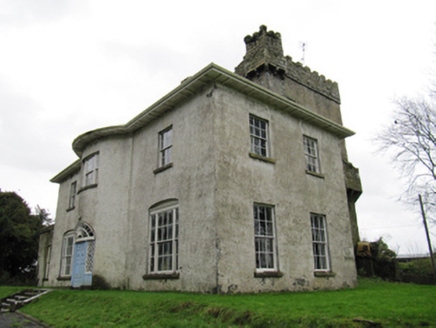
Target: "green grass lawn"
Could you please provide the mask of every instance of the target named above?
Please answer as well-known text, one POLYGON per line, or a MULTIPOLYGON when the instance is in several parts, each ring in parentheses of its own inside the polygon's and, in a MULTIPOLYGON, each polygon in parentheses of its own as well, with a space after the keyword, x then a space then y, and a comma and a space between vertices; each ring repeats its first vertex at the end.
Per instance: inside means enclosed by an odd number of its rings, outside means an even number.
POLYGON ((20 287, 0 286, 0 299, 8 296, 25 289, 30 288, 28 287, 20 287))
MULTIPOLYGON (((52 326, 59 327, 228 327, 234 326, 257 327, 368 327, 368 323, 354 321, 354 319, 367 320, 384 327, 405 327, 428 326, 436 327, 436 286, 390 283, 376 280, 362 279, 358 288, 333 291, 321 291, 313 292, 223 295, 210 295, 168 292, 157 293, 128 291, 90 291, 56 290, 45 295, 20 310, 52 326)), ((4 287, 0 287, 0 295, 4 295, 4 287)))

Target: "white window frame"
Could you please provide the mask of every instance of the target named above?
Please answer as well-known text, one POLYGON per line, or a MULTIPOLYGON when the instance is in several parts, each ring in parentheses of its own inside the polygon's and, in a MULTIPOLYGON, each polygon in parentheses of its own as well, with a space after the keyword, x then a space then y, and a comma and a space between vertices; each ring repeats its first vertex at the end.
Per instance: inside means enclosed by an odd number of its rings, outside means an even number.
POLYGON ((75 207, 75 203, 77 190, 77 181, 75 181, 71 183, 70 190, 69 207, 67 208, 71 209, 75 207))
POLYGON ((99 153, 94 153, 83 160, 83 182, 82 186, 85 187, 96 185, 98 181, 99 158, 99 153))
POLYGON ((62 249, 61 258, 61 263, 60 276, 63 277, 67 277, 71 276, 72 272, 74 244, 74 231, 70 231, 70 232, 65 233, 63 237, 62 249))
POLYGON ((173 131, 172 126, 169 127, 159 132, 159 167, 162 167, 168 165, 172 163, 172 147, 173 131))
POLYGON ((304 135, 303 138, 304 151, 305 155, 306 163, 306 169, 308 172, 321 173, 320 166, 319 156, 318 145, 318 141, 315 139, 304 135))
POLYGON ((312 240, 312 244, 314 264, 314 270, 323 272, 331 270, 330 265, 329 246, 328 242, 327 223, 326 216, 319 214, 311 213, 311 224, 312 240))
POLYGON ((269 122, 266 120, 253 115, 249 115, 250 135, 250 141, 251 153, 266 158, 270 157, 269 142, 269 122))
POLYGON ((270 205, 255 203, 253 207, 254 229, 255 254, 256 272, 265 272, 278 271, 278 266, 276 236, 275 219, 274 206, 270 205))
POLYGON ((163 208, 161 208, 150 211, 149 255, 148 273, 153 274, 159 274, 174 273, 178 271, 178 223, 179 219, 178 210, 178 205, 174 205, 163 208))

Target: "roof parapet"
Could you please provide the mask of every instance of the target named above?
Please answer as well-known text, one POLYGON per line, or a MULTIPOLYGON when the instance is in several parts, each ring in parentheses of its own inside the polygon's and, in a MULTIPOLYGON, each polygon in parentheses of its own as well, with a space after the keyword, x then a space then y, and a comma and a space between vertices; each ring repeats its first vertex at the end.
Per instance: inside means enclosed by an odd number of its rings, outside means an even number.
POLYGON ((340 104, 340 97, 339 90, 337 82, 332 81, 328 79, 323 75, 321 75, 316 71, 311 71, 310 67, 304 66, 298 62, 294 62, 290 56, 285 56, 286 62, 286 75, 293 80, 317 92, 322 94, 340 104))

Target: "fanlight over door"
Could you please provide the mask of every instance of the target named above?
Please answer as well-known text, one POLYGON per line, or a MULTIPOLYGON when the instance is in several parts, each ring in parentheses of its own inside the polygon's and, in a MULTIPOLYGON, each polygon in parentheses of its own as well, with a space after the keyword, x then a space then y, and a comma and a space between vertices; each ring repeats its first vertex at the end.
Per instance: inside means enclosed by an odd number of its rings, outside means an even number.
POLYGON ((71 281, 72 287, 91 286, 92 282, 92 276, 94 256, 95 244, 95 236, 94 231, 90 225, 81 221, 76 227, 75 232, 75 236, 74 255, 72 276, 71 281))

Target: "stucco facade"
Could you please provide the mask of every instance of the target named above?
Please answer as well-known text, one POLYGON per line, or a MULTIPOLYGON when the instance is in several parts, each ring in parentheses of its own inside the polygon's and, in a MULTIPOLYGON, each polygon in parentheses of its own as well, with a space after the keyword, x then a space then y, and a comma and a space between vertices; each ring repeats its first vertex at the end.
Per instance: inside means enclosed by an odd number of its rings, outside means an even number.
MULTIPOLYGON (((289 78, 293 73, 278 70, 272 65, 278 61, 289 68, 291 59, 275 52, 282 60, 272 57, 256 59, 260 64, 253 64, 253 45, 247 40, 247 55, 234 74, 212 63, 185 81, 181 85, 124 125, 99 129, 80 135, 72 144, 79 159, 51 180, 60 184, 55 226, 51 235, 41 235, 40 263, 47 263, 44 250, 51 244, 48 278, 44 274, 44 266, 40 265, 40 286, 87 286, 97 278, 114 288, 142 290, 172 290, 214 293, 255 292, 293 290, 334 289, 357 284, 353 247, 353 229, 358 227, 350 214, 361 191, 357 170, 347 161, 344 139, 354 133, 341 125, 338 86, 330 81, 310 87, 289 78), (356 170, 347 176, 346 166, 356 170), (350 204, 350 194, 355 196, 350 204)), ((257 36, 266 39, 267 43, 257 42, 256 47, 281 48, 280 36, 261 28, 257 36)))

